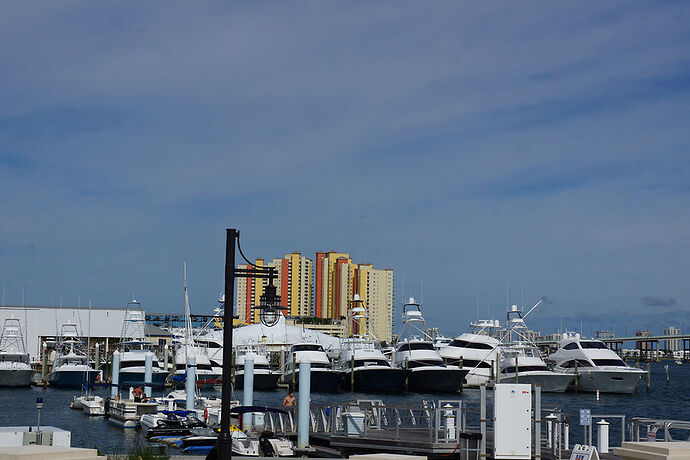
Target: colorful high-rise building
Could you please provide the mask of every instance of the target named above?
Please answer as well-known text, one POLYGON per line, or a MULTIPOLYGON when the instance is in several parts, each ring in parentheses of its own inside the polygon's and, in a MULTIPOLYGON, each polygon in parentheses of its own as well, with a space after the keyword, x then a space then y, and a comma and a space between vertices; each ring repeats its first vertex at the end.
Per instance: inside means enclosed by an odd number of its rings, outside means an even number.
POLYGON ((317 252, 316 257, 315 280, 315 301, 314 316, 324 318, 337 319, 346 315, 347 309, 347 303, 342 307, 342 299, 347 298, 347 294, 342 291, 343 287, 340 279, 341 267, 345 264, 351 264, 351 259, 349 255, 344 253, 328 252, 317 252))

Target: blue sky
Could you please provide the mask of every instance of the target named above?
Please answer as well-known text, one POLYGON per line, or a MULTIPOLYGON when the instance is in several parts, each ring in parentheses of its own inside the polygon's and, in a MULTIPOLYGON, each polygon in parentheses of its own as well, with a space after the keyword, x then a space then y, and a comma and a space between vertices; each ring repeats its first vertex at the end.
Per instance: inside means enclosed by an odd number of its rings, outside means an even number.
POLYGON ((152 312, 182 310, 182 261, 188 260, 192 310, 210 312, 222 288, 225 227, 240 228, 246 254, 270 259, 295 250, 312 256, 316 250, 347 251, 358 261, 396 269, 397 301, 422 292, 427 319, 448 334, 461 331, 478 313, 503 318, 507 284, 511 302, 550 300, 530 316, 532 325, 546 331, 558 327, 615 328, 621 333, 640 327, 690 326, 690 155, 690 6, 685 2, 558 2, 482 3, 357 2, 221 3, 120 2, 116 5, 69 2, 0 3, 0 280, 8 303, 40 304, 94 302, 99 305, 122 305, 134 292, 152 312))

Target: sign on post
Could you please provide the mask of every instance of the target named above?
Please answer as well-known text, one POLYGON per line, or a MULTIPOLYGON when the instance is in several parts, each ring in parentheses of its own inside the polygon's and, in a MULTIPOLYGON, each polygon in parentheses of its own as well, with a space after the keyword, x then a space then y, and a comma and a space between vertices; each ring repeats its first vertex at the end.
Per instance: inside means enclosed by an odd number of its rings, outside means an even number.
POLYGON ((571 453, 570 460, 600 460, 600 458, 596 447, 576 444, 573 449, 571 453))
POLYGON ((591 424, 591 410, 589 409, 580 409, 580 426, 590 426, 591 424))

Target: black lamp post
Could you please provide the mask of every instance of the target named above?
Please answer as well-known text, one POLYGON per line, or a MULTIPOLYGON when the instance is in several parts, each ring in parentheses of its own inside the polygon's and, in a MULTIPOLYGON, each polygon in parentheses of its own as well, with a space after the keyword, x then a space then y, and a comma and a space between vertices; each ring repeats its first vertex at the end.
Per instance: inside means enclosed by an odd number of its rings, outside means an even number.
POLYGON ((239 241, 239 231, 235 229, 226 229, 226 251, 224 305, 223 360, 221 418, 220 432, 217 441, 217 458, 221 460, 230 460, 232 453, 232 441, 230 429, 230 405, 232 393, 233 323, 234 287, 235 277, 246 278, 267 278, 269 282, 265 289, 265 293, 261 296, 260 305, 252 308, 261 310, 260 317, 263 324, 270 326, 277 324, 279 312, 285 308, 280 306, 280 296, 276 295, 276 289, 273 285, 273 280, 277 275, 274 267, 261 267, 250 262, 243 254, 239 241), (235 250, 236 246, 241 256, 250 267, 246 269, 235 268, 235 250))

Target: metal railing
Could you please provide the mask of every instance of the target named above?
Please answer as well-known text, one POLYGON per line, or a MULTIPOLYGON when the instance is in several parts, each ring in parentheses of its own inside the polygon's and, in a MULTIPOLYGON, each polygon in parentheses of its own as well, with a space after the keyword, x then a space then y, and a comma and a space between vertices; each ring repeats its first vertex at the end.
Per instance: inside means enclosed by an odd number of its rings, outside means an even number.
POLYGON ((633 417, 630 421, 628 427, 629 433, 629 437, 633 442, 648 441, 652 442, 657 441, 659 433, 661 435, 661 441, 671 442, 680 441, 690 441, 690 421, 684 421, 664 419, 657 419, 637 417, 633 417), (645 429, 645 437, 640 437, 641 428, 645 429))

